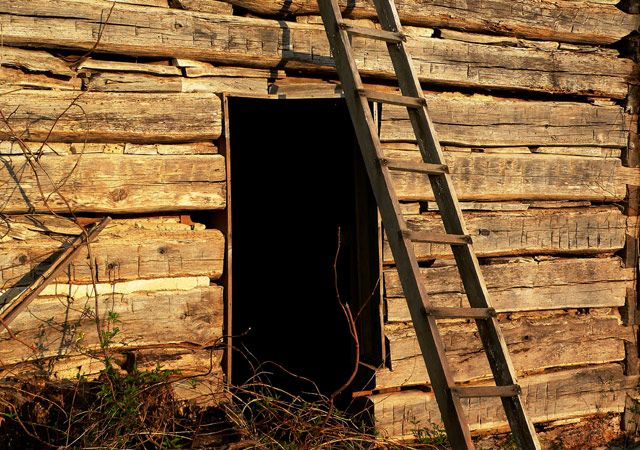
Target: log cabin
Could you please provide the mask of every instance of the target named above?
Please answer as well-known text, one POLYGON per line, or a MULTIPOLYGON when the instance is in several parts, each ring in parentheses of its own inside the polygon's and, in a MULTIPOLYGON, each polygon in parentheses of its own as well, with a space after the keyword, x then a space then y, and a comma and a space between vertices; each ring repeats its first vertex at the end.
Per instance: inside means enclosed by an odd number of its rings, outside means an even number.
MULTIPOLYGON (((358 377, 348 394, 367 399, 378 427, 387 436, 410 440, 416 425, 440 420, 388 246, 362 164, 315 0, 5 0, 0 3, 0 294, 5 305, 36 281, 85 226, 109 215, 113 220, 0 335, 0 379, 43 376, 56 380, 99 374, 101 365, 77 347, 96 348, 100 343, 91 321, 117 311, 120 323, 115 362, 124 368, 133 358, 140 367, 162 365, 202 379, 199 385, 175 385, 181 399, 207 403, 228 385, 246 383, 259 363, 270 361, 312 380, 328 395, 348 379, 357 358, 338 301, 359 311, 358 377)), ((521 384, 531 420, 545 428, 610 412, 620 429, 637 431, 639 365, 637 288, 640 161, 638 76, 640 4, 637 0, 469 0, 397 0, 412 55, 521 384)), ((473 328, 463 319, 442 322, 443 336, 457 379, 472 385, 487 383, 491 375, 473 328)), ((433 304, 459 307, 467 301, 448 247, 421 243, 415 247, 433 304)), ((437 231, 442 227, 426 175, 396 172, 394 183, 412 230, 437 231)), ((371 104, 388 158, 413 161, 419 157, 405 109, 371 104)), ((369 87, 395 93, 393 70, 384 45, 353 37, 356 59, 369 87)), ((480 434, 504 431, 506 423, 499 402, 473 399, 465 404, 472 429, 480 434)), ((341 1, 345 17, 361 26, 377 27, 370 0, 341 1)), ((291 389, 304 389, 288 378, 291 389)))

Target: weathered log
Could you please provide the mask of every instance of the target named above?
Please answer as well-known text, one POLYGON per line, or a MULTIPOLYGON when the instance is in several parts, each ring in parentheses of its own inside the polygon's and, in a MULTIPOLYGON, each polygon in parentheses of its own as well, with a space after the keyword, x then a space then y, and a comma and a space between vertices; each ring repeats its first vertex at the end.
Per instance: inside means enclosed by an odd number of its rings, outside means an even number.
MULTIPOLYGON (((589 315, 553 315, 546 317, 539 314, 508 320, 500 320, 500 327, 508 346, 515 370, 519 374, 557 367, 578 366, 621 361, 625 359, 624 341, 633 340, 633 333, 630 327, 622 327, 618 314, 600 317, 589 315)), ((450 366, 457 381, 462 382, 478 379, 489 379, 492 375, 475 324, 454 323, 439 325, 450 366)), ((413 328, 408 327, 395 330, 387 328, 385 335, 391 344, 389 350, 391 369, 380 369, 376 375, 376 388, 422 384, 428 383, 428 375, 413 328)))
MULTIPOLYGON (((313 70, 331 70, 333 64, 323 26, 317 25, 190 12, 174 9, 167 10, 159 17, 155 8, 118 4, 110 15, 108 24, 104 24, 112 3, 99 0, 81 2, 70 0, 9 0, 0 4, 0 17, 4 18, 3 38, 5 45, 91 50, 100 34, 96 51, 142 56, 188 58, 226 64, 264 68, 298 67, 313 70)), ((568 50, 549 52, 535 48, 510 48, 434 38, 420 29, 407 30, 412 36, 408 43, 420 80, 427 82, 468 87, 527 90, 623 98, 627 95, 628 85, 636 76, 636 68, 631 60, 568 50)), ((391 77, 393 72, 385 44, 355 37, 353 45, 363 73, 370 76, 391 77)))
MULTIPOLYGON (((497 154, 445 152, 445 158, 458 198, 465 201, 560 200, 620 201, 626 196, 626 185, 617 178, 622 165, 620 159, 614 158, 609 159, 566 156, 525 154, 497 154)), ((428 175, 402 171, 392 171, 392 178, 399 200, 414 201, 434 200, 428 175)), ((399 151, 387 148, 384 155, 391 160, 423 161, 418 152, 399 151)))
POLYGON ((103 92, 180 92, 191 93, 195 92, 220 93, 225 92, 229 93, 246 94, 256 93, 261 94, 267 94, 267 79, 251 78, 211 77, 186 78, 178 77, 165 77, 142 74, 100 73, 95 73, 84 79, 84 85, 87 90, 103 92))
POLYGON ((209 0, 169 0, 172 7, 175 7, 183 9, 217 14, 229 15, 233 15, 233 6, 229 3, 223 1, 209 0))
POLYGON ((214 94, 168 94, 69 92, 21 90, 0 96, 0 108, 8 119, 13 132, 0 120, 0 140, 10 139, 16 135, 25 140, 32 141, 73 142, 116 142, 153 143, 215 140, 221 135, 221 100, 214 94))
POLYGON ((0 66, 19 68, 24 69, 30 72, 43 73, 48 73, 68 78, 74 77, 75 73, 64 61, 44 51, 34 50, 29 50, 4 46, 0 46, 0 66))
POLYGON ((206 77, 210 76, 215 77, 253 78, 284 78, 286 75, 284 70, 272 69, 260 69, 240 67, 216 66, 210 63, 185 59, 175 58, 173 61, 174 65, 183 69, 185 77, 206 77))
MULTIPOLYGON (((118 144, 114 143, 58 143, 48 142, 46 143, 30 143, 26 146, 34 153, 53 153, 57 155, 74 155, 95 153, 122 154, 165 155, 209 155, 218 153, 217 147, 211 142, 199 142, 184 144, 140 144, 122 143, 118 144)), ((0 141, 0 155, 24 155, 24 151, 17 141, 0 141)))
MULTIPOLYGON (((464 214, 468 231, 472 238, 476 254, 481 257, 511 255, 572 253, 579 254, 612 253, 624 247, 627 230, 626 217, 615 207, 596 207, 584 209, 556 209, 552 210, 532 209, 524 211, 490 213, 480 212, 471 212, 464 214)), ((445 232, 440 217, 433 213, 424 213, 420 216, 406 217, 409 229, 421 231, 445 232)), ((427 260, 452 256, 450 249, 446 244, 416 243, 414 246, 418 260, 427 260)), ((392 256, 385 238, 384 249, 384 262, 392 262, 392 256)))
MULTIPOLYGON (((619 307, 625 306, 626 290, 634 286, 634 268, 623 268, 619 258, 586 258, 556 259, 537 261, 533 259, 505 260, 495 264, 486 264, 481 267, 489 292, 492 305, 500 312, 508 312, 557 309, 619 307)), ((431 306, 469 307, 456 266, 421 268, 431 306)), ((385 292, 387 299, 387 320, 390 322, 411 320, 396 269, 389 269, 384 272, 385 292)))
MULTIPOLYGON (((520 378, 520 383, 523 387, 523 398, 529 417, 536 423, 565 419, 606 412, 623 412, 625 407, 626 390, 635 388, 638 381, 638 376, 625 377, 619 364, 608 364, 597 367, 591 367, 538 374, 520 378)), ((413 430, 427 426, 431 423, 441 424, 440 414, 433 394, 419 391, 406 391, 392 394, 381 394, 370 397, 375 406, 376 427, 391 436, 399 438, 413 438, 413 430)), ((464 399, 464 406, 472 429, 478 430, 507 429, 507 424, 502 405, 499 399, 464 399)))
POLYGON ((49 76, 44 73, 26 73, 20 70, 9 67, 0 67, 0 93, 4 94, 9 91, 24 88, 49 89, 74 90, 80 90, 82 86, 81 80, 77 78, 63 79, 49 76))
MULTIPOLYGON (((120 220, 114 221, 91 246, 97 283, 108 283, 159 278, 205 276, 216 280, 222 275, 224 256, 224 237, 220 231, 213 229, 191 230, 191 226, 169 221, 146 221, 142 219, 120 220)), ((80 232, 77 226, 59 222, 51 216, 5 216, 5 221, 0 224, 2 239, 0 243, 0 285, 3 289, 28 285, 47 268, 47 263, 59 249, 80 232)), ((71 264, 66 274, 56 281, 62 283, 88 283, 92 281, 89 262, 85 253, 71 264)))
MULTIPOLYGON (((455 95, 427 95, 430 114, 440 141, 444 144, 476 147, 491 146, 598 146, 623 148, 627 146, 631 117, 618 106, 596 106, 583 103, 566 102, 502 101, 490 97, 478 96, 467 97, 455 95)), ((390 105, 382 109, 381 141, 416 141, 405 109, 390 105)))
POLYGON ((150 64, 102 60, 88 58, 77 66, 77 71, 86 71, 90 72, 95 71, 120 72, 146 73, 148 74, 172 76, 181 76, 182 72, 179 67, 166 64, 150 64))
MULTIPOLYGON (((547 40, 601 44, 606 44, 614 42, 636 30, 640 22, 637 16, 629 15, 614 7, 616 0, 590 2, 587 8, 583 2, 561 1, 538 1, 534 3, 523 0, 493 0, 487 1, 473 0, 462 3, 451 0, 428 1, 424 0, 396 0, 396 5, 403 24, 433 27, 456 28, 470 31, 547 40)), ((236 5, 258 13, 280 16, 318 14, 319 10, 315 0, 297 0, 293 2, 282 0, 225 0, 236 5)), ((340 0, 341 9, 347 17, 362 18, 376 18, 377 14, 371 0, 360 0, 354 1, 340 0)))
MULTIPOLYGON (((185 291, 165 291, 145 293, 133 293, 126 295, 100 295, 97 300, 98 316, 103 326, 107 326, 109 313, 116 314, 120 322, 116 325, 120 330, 113 340, 112 348, 124 347, 129 348, 142 347, 161 344, 186 343, 197 345, 209 345, 222 336, 223 308, 222 287, 212 286, 185 291)), ((13 333, 19 338, 36 346, 39 354, 35 355, 27 347, 14 339, 4 330, 0 331, 0 359, 5 366, 29 360, 75 354, 100 347, 93 317, 96 313, 96 303, 94 298, 87 298, 82 301, 70 302, 60 297, 39 297, 29 308, 16 318, 11 326, 13 333)))
POLYGON ((141 155, 95 154, 62 156, 45 154, 38 161, 34 171, 24 156, 9 156, 3 159, 0 171, 1 212, 13 214, 54 211, 63 213, 76 212, 133 213, 166 211, 223 209, 226 203, 225 164, 224 157, 220 155, 141 155))

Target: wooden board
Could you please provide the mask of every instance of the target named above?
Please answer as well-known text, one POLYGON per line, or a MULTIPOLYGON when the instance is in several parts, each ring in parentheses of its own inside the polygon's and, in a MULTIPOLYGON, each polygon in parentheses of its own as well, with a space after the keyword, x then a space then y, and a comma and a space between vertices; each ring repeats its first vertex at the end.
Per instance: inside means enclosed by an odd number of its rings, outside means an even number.
MULTIPOLYGON (((608 159, 552 155, 518 154, 498 154, 446 152, 445 158, 459 200, 468 201, 552 200, 621 201, 626 195, 627 187, 617 177, 622 162, 616 158, 608 159)), ((391 171, 392 179, 399 199, 407 201, 434 200, 428 175, 413 172, 391 171)), ((391 150, 387 148, 384 155, 392 161, 423 161, 418 152, 391 150)))
POLYGON ((233 15, 233 5, 225 1, 207 0, 170 0, 172 6, 187 10, 191 10, 196 11, 217 14, 233 15))
MULTIPOLYGON (((617 314, 597 314, 578 315, 561 313, 552 315, 530 314, 509 320, 501 317, 500 327, 508 346, 515 370, 520 374, 558 367, 575 366, 621 361, 625 359, 624 340, 633 341, 633 330, 629 327, 623 327, 617 314)), ((409 326, 394 327, 386 326, 385 335, 389 341, 391 370, 384 368, 376 372, 376 388, 382 388, 428 383, 428 376, 413 328, 409 326)), ((474 323, 450 323, 439 326, 450 366, 457 382, 491 378, 491 371, 474 323)))
POLYGON ((54 77, 44 73, 26 73, 21 70, 8 67, 0 67, 0 93, 4 93, 18 89, 24 88, 47 89, 74 90, 80 90, 82 86, 81 80, 77 78, 70 78, 72 79, 54 77))
MULTIPOLYGON (((212 286, 185 291, 168 291, 98 296, 99 316, 104 325, 109 312, 118 313, 120 322, 116 325, 120 330, 114 341, 113 348, 122 347, 134 348, 160 344, 187 343, 206 345, 211 343, 222 336, 223 303, 221 286, 212 286)), ((38 358, 47 358, 77 354, 76 339, 82 338, 80 342, 84 349, 98 348, 99 343, 95 326, 91 317, 85 314, 85 307, 95 312, 94 297, 72 303, 61 297, 40 297, 12 322, 11 327, 14 334, 27 342, 32 343, 38 348, 38 358)), ((4 366, 35 359, 32 351, 15 340, 3 329, 0 333, 0 360, 4 366)))
POLYGON ((29 50, 4 46, 0 46, 0 66, 19 68, 24 69, 30 72, 41 73, 48 73, 68 78, 74 77, 75 73, 62 59, 58 58, 47 52, 38 50, 29 50))
MULTIPOLYGON (((221 100, 214 94, 169 94, 71 92, 20 90, 0 96, 0 108, 8 118, 15 134, 28 141, 77 142, 115 142, 154 143, 214 140, 221 135, 221 100)), ((13 135, 4 123, 0 121, 0 140, 8 139, 13 135)))
MULTIPOLYGON (((497 311, 508 312, 553 309, 611 307, 623 307, 626 299, 626 289, 634 287, 635 268, 623 268, 622 261, 617 257, 612 258, 585 258, 551 259, 539 261, 532 258, 508 259, 491 264, 486 264, 481 267, 492 303, 497 311)), ((435 306, 463 307, 468 306, 457 268, 453 266, 422 268, 422 272, 430 303, 435 306)), ((387 321, 411 321, 396 269, 387 269, 384 273, 385 294, 387 298, 387 321)))
POLYGON ((23 156, 9 156, 4 159, 0 174, 0 196, 3 200, 1 206, 2 212, 13 214, 54 211, 64 213, 69 211, 111 213, 135 213, 165 211, 224 209, 226 202, 225 161, 222 155, 143 155, 95 154, 62 156, 46 154, 39 159, 37 169, 40 187, 32 169, 23 156), (42 194, 48 198, 46 208, 42 194))
MULTIPOLYGON (((189 225, 166 221, 147 221, 143 219, 114 220, 91 246, 94 265, 99 283, 178 277, 193 277, 204 276, 214 279, 220 278, 223 270, 225 238, 220 231, 213 229, 202 229, 192 230, 189 225)), ((54 220, 49 216, 5 216, 5 222, 0 223, 3 238, 0 244, 0 287, 5 288, 28 285, 46 269, 53 253, 79 233, 77 227, 54 220)), ((64 283, 91 283, 90 268, 84 251, 57 281, 64 283)))
MULTIPOLYGON (((624 377, 621 365, 616 364, 609 364, 601 366, 581 368, 541 374, 520 378, 519 382, 523 387, 523 396, 529 416, 536 423, 547 422, 594 414, 610 412, 619 413, 624 411, 626 393, 627 389, 634 389, 638 381, 638 377, 624 377)), ((390 394, 381 394, 370 397, 375 406, 376 427, 382 432, 397 438, 411 438, 413 428, 429 426, 429 422, 440 424, 440 414, 432 393, 416 391, 407 391, 390 394), (418 426, 413 422, 419 421, 418 426)), ((506 432, 507 424, 500 401, 496 399, 468 399, 464 401, 471 428, 478 430, 493 430, 499 428, 506 432)))
POLYGON ((77 65, 77 70, 91 72, 96 71, 119 72, 145 73, 150 74, 170 76, 181 76, 182 72, 179 67, 166 64, 154 64, 138 63, 117 61, 101 60, 89 58, 77 65))
MULTIPOLYGON (((473 96, 469 97, 458 94, 450 95, 427 95, 430 115, 442 144, 478 147, 489 146, 599 146, 623 148, 627 146, 631 118, 618 106, 596 106, 584 103, 564 102, 515 101, 501 101, 487 96, 473 96)), ((393 105, 386 105, 382 110, 381 141, 416 141, 406 111, 393 105)))
MULTIPOLYGON (((121 143, 58 143, 48 142, 46 143, 29 143, 28 148, 35 153, 43 153, 54 154, 59 156, 97 153, 118 154, 171 155, 204 155, 217 154, 219 149, 211 142, 200 142, 181 144, 143 144, 121 143)), ((15 141, 0 141, 0 155, 24 155, 22 147, 15 141)))
MULTIPOLYGON (((103 1, 45 0, 13 0, 0 4, 0 16, 4 21, 3 37, 5 45, 61 48, 79 50, 92 50, 98 35, 103 30, 96 51, 137 56, 172 57, 210 61, 222 64, 266 68, 286 67, 328 71, 333 64, 323 26, 319 25, 190 12, 169 8, 159 19, 156 8, 117 4, 109 18, 109 24, 103 28, 99 20, 108 16, 112 3, 103 1)), ((626 97, 629 83, 636 78, 634 62, 609 56, 566 50, 550 52, 543 49, 504 47, 433 38, 428 33, 411 38, 408 45, 421 81, 459 86, 498 89, 516 89, 620 98, 626 97)), ((393 71, 385 44, 355 37, 352 44, 364 74, 379 77, 390 77, 393 71)))
POLYGON ((191 93, 196 92, 219 93, 223 92, 241 94, 267 94, 267 79, 253 78, 211 77, 186 78, 178 77, 166 77, 141 74, 106 73, 95 73, 84 79, 84 85, 87 90, 103 92, 182 92, 191 93))
MULTIPOLYGON (((409 24, 433 27, 458 28, 469 31, 551 40, 602 44, 614 42, 636 30, 639 23, 637 16, 628 15, 613 6, 616 0, 590 2, 587 8, 583 2, 567 1, 557 1, 495 0, 485 1, 475 0, 460 2, 453 0, 424 1, 420 0, 396 0, 396 5, 403 24, 409 24)), ((284 2, 280 0, 229 0, 232 3, 260 14, 279 15, 294 15, 319 14, 316 0, 297 0, 293 2, 284 2)), ((373 18, 378 17, 372 2, 363 0, 352 1, 340 0, 341 10, 347 17, 364 18, 373 18)))
MULTIPOLYGON (((467 228, 473 240, 475 252, 479 257, 513 255, 540 254, 583 254, 612 253, 624 247, 627 230, 626 218, 616 207, 596 207, 583 209, 530 209, 526 211, 502 212, 471 212, 464 214, 467 228)), ((433 213, 424 213, 420 216, 406 217, 408 226, 411 230, 422 231, 444 232, 440 217, 433 213)), ((416 243, 414 246, 418 260, 427 260, 452 256, 448 246, 440 244, 416 243)), ((385 262, 392 262, 390 250, 385 238, 383 255, 385 262)))

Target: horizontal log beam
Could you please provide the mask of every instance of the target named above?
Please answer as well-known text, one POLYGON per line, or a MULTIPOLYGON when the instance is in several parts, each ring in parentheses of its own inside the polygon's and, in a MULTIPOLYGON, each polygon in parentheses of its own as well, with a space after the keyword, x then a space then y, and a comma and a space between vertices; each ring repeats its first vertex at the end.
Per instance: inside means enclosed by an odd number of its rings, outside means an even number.
MULTIPOLYGON (((617 314, 600 317, 594 313, 589 315, 531 315, 510 320, 500 319, 500 327, 508 346, 515 370, 520 374, 558 367, 575 366, 621 361, 625 359, 624 341, 633 340, 633 331, 628 327, 622 327, 617 314)), ((409 326, 386 331, 385 335, 391 345, 389 350, 391 369, 379 369, 376 375, 376 388, 423 384, 428 382, 428 376, 413 328, 409 326)), ((483 350, 481 342, 477 337, 477 329, 474 324, 450 323, 439 326, 451 368, 457 382, 491 378, 492 373, 483 350)))
MULTIPOLYGON (((604 411, 618 413, 625 411, 626 390, 635 389, 639 377, 627 377, 623 375, 621 366, 617 364, 608 364, 597 367, 591 367, 531 375, 518 380, 523 390, 522 398, 530 418, 537 423, 547 422, 601 413, 604 411)), ((417 391, 396 392, 376 395, 369 398, 373 401, 377 428, 395 438, 414 438, 413 431, 418 427, 425 427, 432 423, 441 424, 440 413, 432 393, 417 391)), ((499 399, 469 399, 463 404, 472 429, 483 430, 508 429, 503 407, 499 399)))
MULTIPOLYGON (((201 229, 201 225, 192 231, 192 226, 166 220, 120 219, 112 222, 91 246, 94 267, 98 283, 128 282, 136 280, 177 277, 196 277, 203 276, 216 280, 222 276, 225 238, 220 231, 213 229, 201 229)), ((0 223, 0 274, 0 286, 4 289, 28 285, 44 271, 57 252, 75 237, 79 232, 78 228, 65 220, 46 216, 5 216, 5 221, 0 223)), ((65 276, 58 278, 58 283, 92 283, 90 267, 85 250, 70 266, 65 276)))
POLYGON ((16 136, 27 141, 76 142, 115 142, 154 143, 213 140, 220 136, 222 116, 220 99, 215 94, 197 93, 165 94, 76 92, 67 92, 36 90, 21 90, 0 95, 0 108, 9 122, 0 121, 0 140, 6 140, 16 136))
MULTIPOLYGON (((426 95, 430 114, 441 144, 477 147, 490 146, 597 146, 626 148, 632 119, 620 106, 597 106, 583 103, 567 102, 511 101, 489 98, 476 98, 459 95, 446 96, 426 95)), ((389 142, 416 141, 405 109, 393 106, 383 108, 381 120, 381 140, 389 142)))
MULTIPOLYGON (((432 27, 457 28, 470 31, 547 40, 601 44, 610 44, 635 31, 640 23, 637 16, 626 14, 615 7, 616 1, 602 2, 590 2, 587 8, 584 4, 568 1, 541 1, 533 3, 525 0, 491 0, 487 1, 473 0, 462 3, 451 0, 424 1, 420 0, 395 0, 402 24, 432 27)), ((293 2, 285 2, 281 0, 226 0, 231 3, 257 13, 282 16, 320 14, 315 0, 297 0, 293 2)), ((363 0, 352 1, 340 0, 339 3, 344 16, 355 18, 376 18, 377 14, 372 2, 363 0)))
MULTIPOLYGON (((3 20, 4 45, 70 49, 83 51, 92 49, 99 35, 96 51, 141 56, 187 58, 233 65, 273 68, 290 67, 324 71, 332 69, 333 64, 323 26, 319 25, 200 13, 171 9, 165 10, 159 18, 156 8, 119 4, 109 13, 112 3, 98 0, 89 1, 59 0, 12 0, 0 4, 0 16, 3 20), (109 23, 103 24, 108 15, 109 23)), ((408 43, 419 77, 424 82, 477 88, 510 89, 624 98, 628 91, 628 85, 637 76, 633 61, 616 57, 562 49, 551 52, 533 47, 525 48, 507 47, 433 38, 424 30, 416 29, 408 43)), ((363 38, 354 37, 354 49, 358 60, 362 61, 361 69, 366 75, 389 78, 394 72, 384 42, 372 43, 363 38)))
POLYGON ((2 212, 13 214, 54 211, 59 212, 137 213, 163 211, 223 209, 226 204, 226 174, 224 157, 219 155, 146 155, 95 154, 61 156, 53 154, 44 154, 38 161, 34 169, 24 156, 9 156, 3 159, 3 164, 0 168, 0 195, 2 212))
MULTIPOLYGON (((626 179, 621 179, 622 172, 621 161, 615 157, 610 159, 567 156, 527 154, 506 154, 445 152, 445 158, 458 198, 464 201, 556 200, 622 201, 626 195, 626 179)), ((407 171, 392 171, 391 176, 399 199, 406 201, 422 201, 435 199, 431 190, 428 175, 407 171)), ((391 162, 412 162, 422 160, 417 152, 387 150, 385 154, 391 162)), ((635 169, 638 174, 640 179, 640 169, 635 169)))
MULTIPOLYGON (((583 258, 557 259, 545 261, 525 260, 506 261, 498 264, 482 265, 482 272, 488 287, 492 304, 498 312, 511 312, 560 309, 620 307, 625 305, 626 291, 634 286, 634 268, 623 268, 619 258, 583 258)), ((435 307, 463 307, 468 305, 456 266, 421 268, 431 305, 435 307)), ((385 294, 387 298, 387 321, 392 322, 411 321, 396 269, 388 269, 384 272, 385 294)))
MULTIPOLYGON (((183 144, 143 144, 121 143, 68 143, 48 142, 46 143, 30 143, 26 145, 33 153, 43 153, 54 154, 59 156, 98 153, 110 154, 151 155, 204 155, 217 154, 219 149, 211 142, 199 142, 183 144)), ((24 151, 20 144, 16 141, 0 141, 0 155, 24 155, 24 151)))
MULTIPOLYGON (((470 212, 465 214, 465 220, 476 253, 479 257, 536 254, 544 253, 549 254, 567 253, 580 254, 612 253, 623 248, 625 244, 627 225, 626 217, 615 207, 582 208, 553 210, 531 209, 525 211, 483 212, 470 212)), ((419 216, 406 217, 409 228, 418 231, 444 232, 440 216, 433 213, 425 213, 419 216)), ((414 244, 417 259, 424 260, 453 257, 450 250, 446 245, 422 243, 414 244)), ((385 238, 383 254, 385 264, 392 262, 392 256, 385 238)))
MULTIPOLYGON (((175 343, 191 343, 197 345, 209 345, 222 336, 223 311, 222 286, 211 286, 185 291, 168 291, 98 296, 98 316, 105 327, 109 313, 117 313, 120 321, 116 326, 120 329, 112 345, 114 349, 121 347, 132 348, 175 343)), ((99 342, 92 316, 95 312, 96 303, 94 297, 75 302, 70 302, 59 297, 40 297, 12 323, 11 328, 14 334, 21 339, 34 344, 38 351, 38 359, 79 353, 76 343, 85 350, 99 348, 99 342), (91 314, 86 314, 86 308, 92 310, 91 314)), ((3 329, 0 333, 0 359, 3 365, 11 365, 33 358, 33 353, 21 343, 13 338, 3 329)))

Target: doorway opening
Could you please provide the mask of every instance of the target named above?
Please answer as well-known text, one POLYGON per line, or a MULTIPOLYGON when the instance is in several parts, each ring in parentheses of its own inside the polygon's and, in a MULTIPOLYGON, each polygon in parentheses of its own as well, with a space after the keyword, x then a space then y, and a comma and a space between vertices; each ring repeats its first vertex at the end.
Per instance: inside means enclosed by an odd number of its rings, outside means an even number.
MULTIPOLYGON (((296 395, 314 391, 311 379, 322 394, 329 395, 345 383, 354 369, 355 349, 345 316, 339 302, 348 303, 354 315, 368 298, 367 309, 378 316, 380 299, 375 288, 380 272, 378 258, 378 223, 375 203, 363 165, 346 105, 343 99, 284 100, 229 97, 229 142, 231 241, 231 298, 233 346, 231 383, 235 385, 243 385, 257 372, 275 386, 296 395)), ((359 329, 368 333, 375 328, 367 324, 359 329)), ((359 321, 371 321, 366 313, 359 321)))

